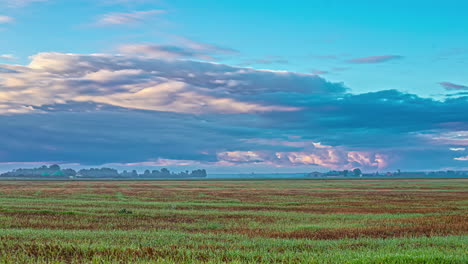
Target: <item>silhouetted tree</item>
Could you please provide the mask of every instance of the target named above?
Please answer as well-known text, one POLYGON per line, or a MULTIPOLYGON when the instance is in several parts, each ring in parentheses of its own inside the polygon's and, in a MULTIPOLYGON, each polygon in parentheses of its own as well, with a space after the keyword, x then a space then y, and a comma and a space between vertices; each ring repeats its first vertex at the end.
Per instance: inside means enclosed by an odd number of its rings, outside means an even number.
POLYGON ((358 168, 354 169, 353 172, 354 176, 360 176, 362 173, 362 171, 358 168))
POLYGON ((88 178, 136 178, 140 177, 149 178, 175 178, 206 177, 207 175, 206 170, 193 170, 192 172, 186 171, 178 173, 174 173, 163 167, 161 171, 157 170, 149 171, 151 170, 145 170, 141 175, 135 170, 130 171, 125 170, 120 174, 116 169, 108 168, 96 168, 82 169, 77 172, 72 169, 60 169, 60 166, 56 165, 51 165, 50 167, 42 166, 38 168, 28 169, 17 169, 6 173, 0 174, 1 177, 26 177, 33 178, 31 177, 46 178, 56 178, 74 176, 88 178))
POLYGON ((55 165, 50 165, 49 168, 51 171, 59 171, 61 169, 59 165, 53 164, 55 165))

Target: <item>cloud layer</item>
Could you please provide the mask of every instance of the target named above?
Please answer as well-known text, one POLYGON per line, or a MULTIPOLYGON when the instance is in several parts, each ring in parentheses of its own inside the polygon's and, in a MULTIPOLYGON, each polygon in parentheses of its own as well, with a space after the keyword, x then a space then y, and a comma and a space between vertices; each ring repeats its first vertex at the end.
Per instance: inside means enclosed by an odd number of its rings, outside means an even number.
POLYGON ((8 60, 10 61, 15 59, 15 56, 11 54, 0 54, 0 60, 8 60))
POLYGON ((125 13, 110 13, 102 15, 97 21, 97 25, 105 26, 112 25, 128 25, 132 24, 139 23, 156 15, 164 14, 167 12, 164 10, 157 9, 155 10, 140 11, 136 11, 125 13))
POLYGON ((5 4, 6 6, 14 8, 23 7, 36 2, 45 2, 50 0, 0 0, 0 4, 5 4))
POLYGON ((62 103, 69 101, 89 101, 131 108, 160 111, 207 113, 213 112, 234 113, 268 112, 273 111, 295 111, 300 108, 258 100, 256 96, 277 92, 287 89, 293 92, 312 94, 325 94, 344 91, 341 85, 331 83, 312 75, 238 68, 215 63, 175 60, 137 58, 122 56, 61 54, 57 53, 42 53, 33 56, 29 66, 19 66, 3 65, 2 82, 4 89, 0 106, 0 112, 16 112, 27 107, 37 107, 45 104, 62 103))
POLYGON ((357 58, 349 60, 347 61, 350 63, 362 64, 373 63, 380 63, 389 61, 403 58, 402 56, 396 55, 381 55, 379 56, 373 56, 357 58))
POLYGON ((2 15, 0 15, 0 24, 5 24, 10 23, 14 21, 14 18, 8 16, 2 15))
POLYGON ((468 90, 468 86, 457 84, 450 82, 440 82, 439 84, 447 90, 468 90))
MULTIPOLYGON (((254 166, 347 169, 358 167, 366 170, 405 169, 440 168, 461 166, 466 155, 464 146, 468 145, 468 98, 461 97, 439 101, 393 90, 388 90, 362 94, 352 94, 343 84, 330 82, 316 75, 283 71, 259 70, 216 63, 190 60, 194 55, 177 51, 175 56, 162 53, 142 57, 130 52, 124 55, 44 53, 35 54, 28 65, 0 64, 0 121, 3 125, 0 137, 0 163, 58 161, 91 165, 112 163, 133 166, 159 166, 163 164, 209 166, 254 166)), ((217 50, 223 52, 222 48, 192 43, 190 51, 217 50)))

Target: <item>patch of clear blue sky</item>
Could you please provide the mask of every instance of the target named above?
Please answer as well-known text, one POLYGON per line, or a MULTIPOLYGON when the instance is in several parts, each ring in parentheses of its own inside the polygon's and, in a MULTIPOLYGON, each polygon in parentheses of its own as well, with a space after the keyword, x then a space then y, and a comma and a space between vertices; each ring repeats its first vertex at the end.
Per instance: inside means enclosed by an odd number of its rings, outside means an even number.
POLYGON ((252 67, 303 72, 312 72, 316 70, 329 71, 324 77, 329 80, 343 82, 356 93, 388 89, 396 89, 426 96, 446 93, 437 83, 447 81, 468 85, 468 20, 466 16, 468 1, 458 0, 435 1, 406 0, 380 1, 292 0, 288 1, 270 0, 244 0, 228 1, 212 0, 130 1, 126 4, 108 4, 116 1, 79 0, 73 1, 51 0, 47 2, 38 2, 22 8, 7 8, 0 5, 0 14, 14 17, 16 22, 0 26, 0 54, 12 53, 20 59, 14 63, 27 63, 27 57, 36 53, 48 51, 83 53, 112 52, 118 44, 141 42, 156 43, 170 43, 170 35, 184 36, 201 42, 210 43, 239 50, 241 54, 226 58, 222 63, 237 65, 243 62, 277 56, 289 62, 288 64, 253 64, 252 67), (152 9, 163 9, 169 12, 139 25, 100 27, 94 25, 98 16, 112 12, 142 11, 152 9), (377 64, 350 64, 345 61, 353 58, 380 55, 399 55, 405 58, 377 64), (328 55, 338 56, 335 58, 319 58, 328 55))

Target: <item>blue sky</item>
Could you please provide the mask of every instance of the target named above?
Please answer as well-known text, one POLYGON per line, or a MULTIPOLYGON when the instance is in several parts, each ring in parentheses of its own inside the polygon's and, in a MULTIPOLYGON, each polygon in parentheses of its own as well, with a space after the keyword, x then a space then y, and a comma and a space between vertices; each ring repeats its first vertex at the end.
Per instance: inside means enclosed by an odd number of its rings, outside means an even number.
POLYGON ((115 166, 143 168, 151 166, 206 167, 215 172, 264 171, 305 171, 361 167, 368 170, 417 169, 463 169, 467 167, 468 153, 463 149, 468 142, 467 121, 463 111, 468 110, 464 92, 468 92, 468 21, 465 16, 468 4, 463 1, 389 1, 385 3, 370 1, 183 1, 33 0, 0 0, 0 117, 5 125, 0 140, 0 167, 55 162, 80 166, 111 164, 115 166), (171 130, 155 125, 156 121, 165 122, 171 130), (185 131, 188 126, 197 137, 193 138, 185 131), (210 137, 218 140, 206 144, 210 137), (20 132, 33 129, 26 135, 20 132), (91 150, 97 155, 86 155, 91 150), (122 151, 128 154, 113 155, 122 151))

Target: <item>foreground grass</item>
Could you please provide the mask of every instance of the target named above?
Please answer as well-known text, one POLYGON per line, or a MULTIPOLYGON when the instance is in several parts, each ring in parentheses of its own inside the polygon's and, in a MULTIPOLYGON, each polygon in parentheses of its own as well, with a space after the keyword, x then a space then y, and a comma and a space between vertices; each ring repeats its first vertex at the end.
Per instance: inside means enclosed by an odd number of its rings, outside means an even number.
POLYGON ((162 263, 220 263, 224 262, 235 263, 270 263, 274 262, 293 263, 466 263, 467 238, 462 236, 378 239, 363 238, 359 239, 325 240, 308 240, 259 238, 248 238, 242 235, 226 234, 196 234, 168 231, 167 230, 146 232, 134 231, 125 231, 45 230, 39 231, 30 229, 14 230, 0 230, 1 242, 0 261, 14 263, 22 262, 29 263, 54 262, 79 263, 88 262, 105 263, 109 262, 162 263), (33 237, 33 241, 27 241, 33 237))
POLYGON ((439 180, 391 180, 278 181, 191 181, 139 182, 0 182, 0 263, 235 263, 468 263, 467 193, 468 181, 463 179, 439 180))

